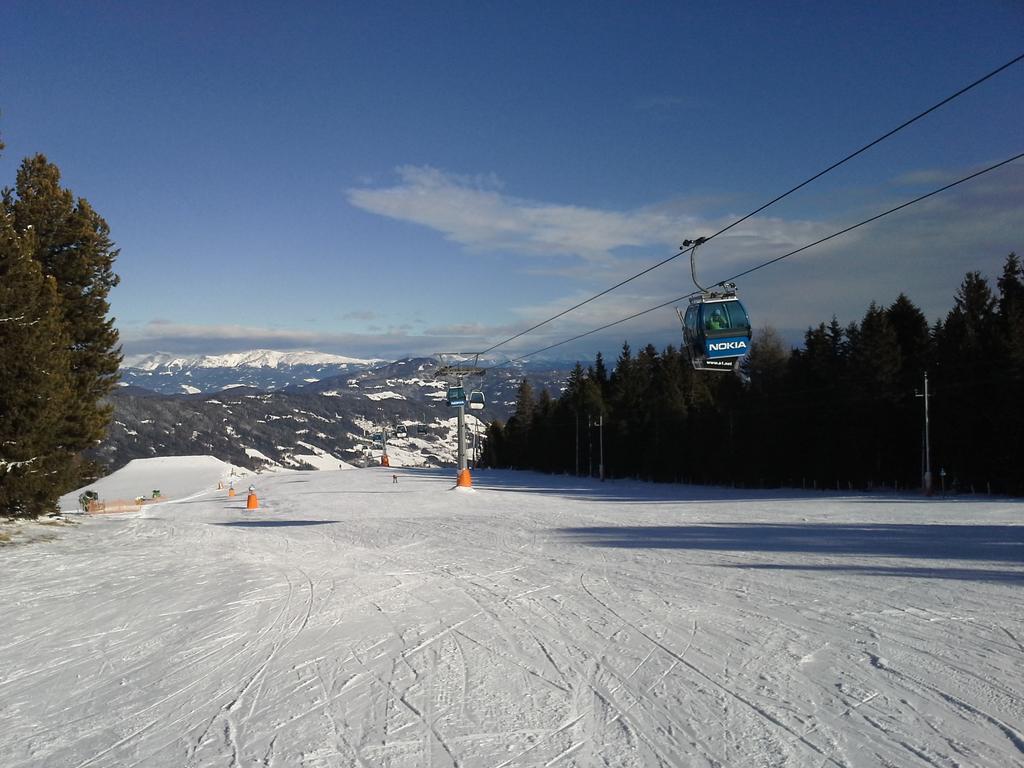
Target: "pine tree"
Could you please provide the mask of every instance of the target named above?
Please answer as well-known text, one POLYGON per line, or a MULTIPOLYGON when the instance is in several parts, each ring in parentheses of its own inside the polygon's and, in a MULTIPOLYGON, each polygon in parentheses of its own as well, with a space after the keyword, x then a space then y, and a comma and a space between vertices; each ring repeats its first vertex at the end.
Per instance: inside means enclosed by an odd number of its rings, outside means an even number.
POLYGON ((792 351, 787 348, 779 334, 769 326, 757 331, 749 355, 740 365, 747 378, 746 390, 740 400, 739 444, 741 451, 735 466, 744 473, 746 481, 761 487, 778 484, 784 478, 791 478, 795 470, 790 464, 794 455, 796 434, 805 427, 796 418, 795 404, 788 391, 792 351))
POLYGON ((44 274, 54 278, 59 291, 60 311, 69 346, 73 397, 65 413, 63 443, 69 451, 69 462, 57 482, 64 491, 91 479, 93 470, 81 462, 80 453, 104 437, 112 410, 102 402, 116 384, 121 355, 113 317, 109 318, 108 292, 120 281, 111 269, 118 253, 110 239, 108 226, 84 198, 75 199, 70 191, 61 187, 59 169, 40 154, 24 161, 18 172, 14 195, 7 191, 2 206, 12 214, 16 233, 33 233, 34 255, 44 274))
POLYGON ((69 452, 62 443, 63 417, 70 396, 68 343, 63 332, 55 279, 43 275, 39 265, 33 258, 34 243, 31 232, 19 238, 9 215, 0 211, 0 514, 31 517, 53 510, 61 491, 54 478, 67 464, 69 452))
POLYGON ((483 441, 480 456, 480 464, 485 467, 504 468, 509 466, 504 449, 504 424, 496 418, 487 427, 483 441))
POLYGON ((526 468, 530 460, 530 448, 529 439, 533 420, 534 402, 533 387, 525 377, 518 387, 515 411, 506 424, 504 432, 505 438, 504 442, 507 453, 509 465, 513 467, 526 468))
POLYGON ((869 482, 892 481, 899 471, 893 466, 903 454, 898 450, 904 446, 894 446, 892 427, 901 393, 900 388, 902 361, 896 333, 885 311, 872 302, 851 341, 849 358, 851 383, 856 386, 856 394, 850 401, 850 413, 855 416, 855 423, 850 425, 848 434, 857 448, 855 456, 847 466, 849 478, 869 482))
POLYGON ((608 378, 608 374, 602 353, 599 351, 596 356, 594 367, 594 380, 600 389, 603 398, 607 396, 608 378))
POLYGON ((1024 377, 1024 268, 1014 252, 1007 257, 1002 276, 996 281, 1000 294, 997 304, 998 308, 999 336, 1008 373, 1014 378, 1024 377))
POLYGON ((885 312, 887 318, 894 331, 901 358, 901 366, 900 387, 905 392, 911 392, 915 386, 920 386, 921 378, 928 364, 931 351, 931 341, 928 322, 924 314, 905 294, 901 293, 895 301, 885 312))
POLYGON ((996 337, 996 310, 997 304, 986 279, 977 272, 969 272, 956 294, 954 307, 945 319, 943 339, 948 364, 955 359, 957 365, 987 368, 991 366, 993 347, 996 337))
POLYGON ((789 365, 788 388, 792 394, 789 399, 790 462, 798 466, 802 484, 830 486, 836 481, 835 467, 842 465, 850 448, 845 440, 836 439, 837 435, 845 434, 848 408, 846 375, 848 343, 845 330, 834 316, 827 327, 823 322, 816 328, 807 328, 804 339, 804 347, 793 352, 789 365))
POLYGON ((1024 479, 1020 470, 1021 461, 1024 456, 1024 405, 1020 393, 1024 386, 1024 268, 1014 252, 1007 257, 1002 276, 996 281, 999 289, 998 310, 998 333, 1000 364, 1002 372, 994 392, 994 408, 1000 414, 1001 432, 1004 447, 996 468, 1006 484, 1005 489, 1016 494, 1024 493, 1024 479))
POLYGON ((527 466, 545 472, 553 471, 556 459, 555 446, 553 442, 555 437, 554 408, 554 403, 547 389, 541 389, 535 404, 529 430, 528 443, 530 452, 527 458, 527 466))
POLYGON ((882 398, 890 402, 897 397, 902 361, 896 330, 889 320, 887 313, 872 301, 851 344, 850 359, 853 377, 860 387, 860 395, 874 399, 882 398))
POLYGON ((643 404, 642 399, 641 375, 637 360, 633 357, 629 343, 625 341, 610 377, 608 403, 611 410, 608 466, 618 476, 634 476, 640 471, 640 460, 637 452, 643 404))
POLYGON ((936 375, 933 384, 934 398, 932 412, 938 420, 932 432, 934 442, 932 454, 965 487, 983 488, 993 479, 992 462, 1004 442, 998 425, 1001 415, 989 409, 978 408, 979 398, 989 397, 1002 371, 997 352, 998 343, 996 301, 986 280, 977 272, 969 272, 955 295, 954 307, 947 315, 935 337, 936 375))
POLYGON ((751 392, 764 393, 774 391, 785 375, 789 356, 778 333, 773 328, 767 327, 758 331, 756 340, 752 343, 749 355, 742 360, 741 367, 744 373, 750 380, 751 392))

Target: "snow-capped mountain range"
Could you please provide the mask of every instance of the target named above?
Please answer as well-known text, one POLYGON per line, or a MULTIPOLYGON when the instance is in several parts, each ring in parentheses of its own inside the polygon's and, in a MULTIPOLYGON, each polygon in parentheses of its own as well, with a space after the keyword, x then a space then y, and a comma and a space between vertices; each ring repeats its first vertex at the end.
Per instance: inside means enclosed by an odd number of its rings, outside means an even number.
MULTIPOLYGON (((397 466, 444 466, 455 461, 455 410, 445 405, 446 381, 434 377, 439 362, 433 358, 408 358, 396 361, 362 360, 310 352, 287 353, 262 350, 228 355, 185 358, 165 354, 133 359, 134 366, 122 369, 122 385, 109 397, 115 411, 108 436, 90 455, 112 471, 139 457, 205 454, 249 468, 331 466, 379 462, 380 447, 373 438, 385 423, 390 428, 389 452, 397 466)), ((545 388, 557 398, 568 376, 568 367, 544 367, 538 364, 532 371, 519 366, 494 366, 483 378, 466 381, 466 387, 479 388, 486 394, 486 409, 466 414, 480 435, 492 419, 506 420, 514 408, 520 381, 529 377, 536 393, 545 388)))
MULTIPOLYGON (((261 349, 218 355, 201 355, 185 356, 159 352, 151 354, 131 356, 125 359, 120 372, 122 387, 135 386, 165 395, 208 394, 241 387, 270 391, 306 386, 341 376, 349 376, 362 372, 384 369, 402 362, 375 358, 363 359, 316 351, 280 351, 261 349)), ((573 362, 533 361, 499 366, 501 376, 521 377, 523 373, 571 369, 573 362)), ((480 365, 494 365, 501 360, 492 360, 480 365)), ((417 358, 417 360, 430 360, 436 365, 432 358, 417 358)))
POLYGON ((125 358, 123 367, 144 371, 163 369, 191 370, 197 368, 277 368, 301 365, 310 366, 344 366, 365 367, 383 361, 379 359, 361 359, 315 351, 280 351, 262 349, 221 355, 178 356, 171 353, 158 352, 153 354, 137 355, 125 358))
POLYGON ((275 390, 309 383, 370 368, 384 361, 377 359, 361 359, 314 351, 278 351, 261 349, 221 355, 182 356, 166 353, 138 355, 126 359, 121 369, 121 382, 123 386, 137 386, 164 394, 195 394, 217 392, 239 386, 251 387, 263 390, 275 390))

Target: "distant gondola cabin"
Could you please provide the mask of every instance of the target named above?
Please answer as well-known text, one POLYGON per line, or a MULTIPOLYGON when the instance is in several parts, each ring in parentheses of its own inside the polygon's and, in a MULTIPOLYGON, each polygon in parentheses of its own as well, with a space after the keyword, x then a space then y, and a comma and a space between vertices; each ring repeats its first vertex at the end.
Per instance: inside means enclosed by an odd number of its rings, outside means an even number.
POLYGON ((446 400, 447 405, 453 407, 464 406, 466 403, 466 396, 464 388, 461 386, 455 386, 448 389, 446 400))

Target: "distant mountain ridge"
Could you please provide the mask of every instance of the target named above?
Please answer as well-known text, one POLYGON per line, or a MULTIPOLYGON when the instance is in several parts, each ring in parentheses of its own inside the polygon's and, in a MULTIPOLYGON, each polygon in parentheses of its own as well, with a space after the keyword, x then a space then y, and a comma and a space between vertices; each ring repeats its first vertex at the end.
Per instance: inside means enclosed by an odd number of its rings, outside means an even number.
MULTIPOLYGON (((406 358, 402 360, 389 360, 377 358, 357 358, 311 350, 297 351, 282 351, 258 349, 218 355, 178 355, 162 352, 131 356, 125 359, 120 371, 122 388, 137 387, 165 395, 191 395, 216 393, 239 387, 248 387, 267 392, 304 387, 337 378, 343 378, 370 371, 376 371, 386 375, 403 375, 407 364, 414 360, 421 370, 436 367, 437 361, 433 358, 406 358)), ((490 365, 500 378, 519 377, 528 372, 540 372, 572 369, 572 362, 535 361, 499 364, 495 360, 481 365, 490 365)))
POLYGON ((148 355, 138 355, 127 359, 120 372, 122 386, 137 386, 163 394, 196 394, 217 392, 236 387, 248 387, 269 391, 306 384, 367 369, 385 362, 378 359, 362 359, 315 351, 282 351, 260 349, 227 354, 183 356, 160 352, 148 355))
POLYGON ((287 352, 263 349, 218 355, 204 355, 182 356, 161 352, 145 355, 137 355, 126 358, 123 367, 151 371, 162 368, 185 370, 197 368, 227 368, 248 367, 261 368, 265 367, 274 368, 299 365, 316 366, 331 365, 364 367, 385 361, 378 359, 362 359, 309 350, 287 352))
MULTIPOLYGON (((89 454, 112 471, 137 458, 179 455, 211 455, 233 464, 253 468, 337 468, 340 462, 358 465, 380 462, 380 447, 373 437, 385 423, 394 430, 388 450, 396 466, 452 466, 456 455, 455 435, 456 410, 445 405, 446 381, 434 377, 438 362, 435 358, 412 358, 369 365, 315 363, 291 365, 277 358, 278 366, 193 367, 185 370, 160 364, 151 369, 123 368, 122 385, 108 398, 115 411, 107 438, 89 454)), ((527 370, 518 366, 494 366, 483 378, 465 382, 468 388, 480 388, 486 395, 486 409, 465 414, 478 437, 492 419, 506 420, 514 408, 519 384, 524 377, 529 378, 536 392, 546 389, 557 398, 568 376, 568 369, 527 370)), ((222 356, 234 360, 255 360, 256 354, 222 356)))

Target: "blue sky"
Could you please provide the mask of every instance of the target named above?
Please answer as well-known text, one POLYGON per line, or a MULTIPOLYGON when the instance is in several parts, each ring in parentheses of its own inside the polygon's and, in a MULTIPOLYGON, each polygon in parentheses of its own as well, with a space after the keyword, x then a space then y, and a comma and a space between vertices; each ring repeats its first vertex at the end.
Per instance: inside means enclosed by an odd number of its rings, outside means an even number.
MULTIPOLYGON (((674 253, 683 238, 711 233, 1024 51, 1024 5, 1018 2, 702 2, 60 3, 8 1, 0 8, 0 131, 8 147, 0 161, 0 183, 11 185, 21 158, 40 151, 61 168, 65 184, 105 216, 121 252, 115 268, 123 280, 110 297, 126 352, 227 352, 257 347, 310 348, 356 356, 391 356, 484 348, 674 253)), ((811 323, 858 320, 871 300, 885 305, 904 291, 934 320, 947 311, 965 271, 978 270, 995 280, 1009 251, 1024 252, 1024 163, 1017 163, 836 241, 755 273, 739 284, 756 326, 771 325, 795 341, 811 323)), ((698 276, 720 280, 1024 149, 1024 62, 701 249, 698 276)), ((688 264, 680 259, 501 350, 525 353, 691 290, 688 264)), ((669 308, 565 348, 564 356, 616 355, 622 343, 677 343, 680 326, 669 308)))

